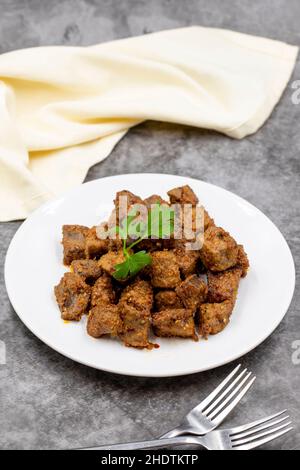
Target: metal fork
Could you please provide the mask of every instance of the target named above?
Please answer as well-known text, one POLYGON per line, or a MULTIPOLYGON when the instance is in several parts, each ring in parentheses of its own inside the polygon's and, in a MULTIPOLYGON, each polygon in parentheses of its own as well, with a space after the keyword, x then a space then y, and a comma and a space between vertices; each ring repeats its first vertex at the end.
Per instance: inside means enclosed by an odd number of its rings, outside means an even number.
POLYGON ((238 375, 242 365, 238 365, 227 377, 209 396, 190 411, 184 418, 182 422, 179 426, 159 437, 162 439, 180 436, 184 434, 194 434, 200 436, 205 435, 218 427, 236 406, 251 387, 257 378, 245 369, 238 375))
POLYGON ((199 437, 191 435, 187 435, 165 439, 160 439, 131 443, 117 444, 108 446, 106 445, 83 450, 125 450, 158 449, 181 445, 198 445, 203 447, 208 450, 250 450, 261 446, 287 433, 293 429, 289 420, 289 416, 284 411, 246 425, 225 430, 213 431, 203 437, 199 437))
POLYGON ((226 378, 211 394, 188 413, 182 421, 181 425, 162 435, 159 439, 164 439, 179 436, 186 434, 194 434, 198 436, 203 436, 217 428, 240 401, 251 387, 256 379, 256 376, 252 377, 252 373, 244 369, 240 374, 241 365, 238 365, 226 378))

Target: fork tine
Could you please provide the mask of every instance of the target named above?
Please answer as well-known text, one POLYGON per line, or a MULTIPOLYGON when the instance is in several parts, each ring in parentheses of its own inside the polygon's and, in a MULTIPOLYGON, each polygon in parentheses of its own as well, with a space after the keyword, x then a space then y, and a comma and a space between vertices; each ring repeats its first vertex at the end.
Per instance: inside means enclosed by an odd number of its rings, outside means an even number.
POLYGON ((212 409, 213 410, 207 413, 205 411, 204 413, 209 419, 213 419, 214 416, 218 415, 218 413, 222 411, 222 410, 232 399, 244 385, 249 379, 252 374, 250 371, 238 384, 232 392, 224 399, 222 403, 221 403, 216 407, 212 409))
POLYGON ((223 393, 214 400, 209 407, 202 410, 206 415, 210 414, 212 410, 214 410, 219 403, 226 397, 233 388, 245 375, 247 371, 247 369, 246 369, 240 374, 239 374, 237 378, 225 389, 223 393))
POLYGON ((279 417, 280 416, 287 412, 287 410, 284 410, 280 412, 270 416, 266 418, 261 419, 243 426, 236 427, 232 429, 231 430, 231 437, 236 436, 236 435, 260 425, 279 417))
POLYGON ((264 424, 263 424, 245 432, 238 435, 232 436, 231 437, 232 441, 238 441, 243 438, 245 438, 254 434, 260 431, 262 431, 275 426, 276 425, 282 423, 288 419, 291 418, 287 415, 279 419, 269 421, 264 424))
MULTIPOLYGON (((224 405, 224 403, 218 408, 219 409, 214 411, 213 417, 209 417, 209 418, 212 422, 218 426, 219 425, 223 422, 223 421, 228 415, 236 406, 252 386, 256 379, 255 375, 250 381, 233 400, 230 404, 223 409, 224 405), (218 412, 221 411, 220 413, 218 412)), ((225 401, 225 402, 229 402, 231 398, 233 398, 237 391, 236 389, 225 401)), ((251 374, 248 374, 248 375, 244 380, 242 384, 238 386, 238 390, 240 389, 242 385, 247 381, 251 374)))
POLYGON ((263 438, 254 442, 250 444, 241 445, 239 446, 233 447, 233 450, 241 451, 245 450, 245 451, 254 449, 263 445, 280 437, 286 434, 295 428, 292 427, 292 426, 282 431, 277 432, 265 438, 263 438))
POLYGON ((266 430, 262 432, 257 433, 243 439, 238 440, 232 443, 235 447, 236 444, 238 446, 250 443, 257 440, 280 431, 292 425, 291 421, 288 422, 279 426, 274 427, 271 429, 266 430))
POLYGON ((223 389, 231 380, 234 377, 241 367, 241 364, 239 364, 226 378, 211 394, 198 405, 194 408, 196 408, 202 411, 202 410, 206 408, 211 404, 212 400, 214 400, 223 389))

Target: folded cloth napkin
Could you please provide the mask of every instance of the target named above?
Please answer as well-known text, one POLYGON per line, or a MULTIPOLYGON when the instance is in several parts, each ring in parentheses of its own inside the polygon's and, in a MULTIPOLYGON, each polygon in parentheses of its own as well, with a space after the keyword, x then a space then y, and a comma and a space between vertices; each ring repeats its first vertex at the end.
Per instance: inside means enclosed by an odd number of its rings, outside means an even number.
POLYGON ((271 40, 219 29, 196 27, 189 27, 120 40, 89 47, 39 47, 7 53, 0 56, 0 221, 24 218, 39 205, 83 181, 89 168, 106 157, 129 128, 147 119, 180 123, 218 131, 234 138, 241 138, 255 132, 265 121, 278 101, 291 75, 298 51, 297 47, 271 40))

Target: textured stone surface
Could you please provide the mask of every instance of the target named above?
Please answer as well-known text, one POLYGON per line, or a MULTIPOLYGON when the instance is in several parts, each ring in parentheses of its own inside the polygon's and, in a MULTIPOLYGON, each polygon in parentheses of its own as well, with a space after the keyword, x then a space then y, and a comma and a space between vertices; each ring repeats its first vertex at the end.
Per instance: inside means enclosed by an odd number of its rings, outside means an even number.
MULTIPOLYGON (((0 401, 1 415, 0 448, 23 449, 67 448, 155 436, 176 425, 181 417, 215 386, 233 365, 205 373, 174 379, 135 379, 101 372, 79 365, 51 350, 31 334, 14 313, 6 295, 2 267, 9 242, 18 227, 18 223, 0 224, 0 340, 5 341, 7 350, 7 365, 0 365, 0 401)), ((108 159, 90 170, 88 180, 108 175, 135 172, 163 172, 196 177, 231 190, 244 197, 264 211, 281 229, 291 247, 299 274, 300 252, 299 240, 300 216, 299 186, 300 182, 300 105, 293 105, 291 101, 292 90, 289 85, 282 100, 265 126, 255 135, 242 141, 235 141, 212 132, 158 123, 146 123, 132 130, 120 143, 108 159)), ((300 0, 251 0, 209 0, 156 0, 51 0, 0 0, 0 52, 26 47, 52 44, 85 45, 163 29, 195 24, 228 28, 284 40, 300 46, 299 20, 300 16, 300 0)), ((242 423, 287 407, 295 423, 295 430, 286 437, 265 447, 269 449, 300 449, 300 366, 292 365, 293 342, 300 339, 299 279, 296 292, 287 316, 275 333, 262 345, 242 359, 244 364, 258 375, 258 383, 226 424, 242 423)), ((300 79, 300 65, 298 61, 293 80, 300 79)))

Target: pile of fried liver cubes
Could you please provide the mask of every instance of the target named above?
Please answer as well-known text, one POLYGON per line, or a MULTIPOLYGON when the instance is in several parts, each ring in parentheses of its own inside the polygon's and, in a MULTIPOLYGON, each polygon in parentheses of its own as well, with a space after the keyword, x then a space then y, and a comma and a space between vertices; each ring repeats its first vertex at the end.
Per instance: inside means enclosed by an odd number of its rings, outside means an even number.
MULTIPOLYGON (((198 340, 197 330, 202 338, 219 333, 227 326, 235 304, 240 279, 246 276, 249 264, 245 250, 222 228, 216 226, 212 219, 204 209, 204 243, 200 250, 186 250, 186 240, 182 239, 155 240, 146 239, 138 246, 138 250, 146 249, 152 257, 152 263, 141 270, 136 277, 125 282, 118 282, 112 277, 116 264, 125 261, 121 240, 97 238, 96 227, 90 228, 78 225, 63 225, 63 234, 64 264, 70 267, 70 272, 65 273, 59 284, 55 287, 55 294, 62 318, 67 321, 79 321, 84 314, 88 314, 87 327, 88 334, 95 338, 110 336, 119 338, 126 346, 151 349, 158 346, 150 342, 151 326, 154 334, 159 337, 177 337, 198 340)), ((144 203, 148 207, 157 202, 168 204, 191 204, 196 207, 199 201, 189 185, 173 189, 168 192, 170 202, 166 202, 159 196, 155 195, 143 200, 129 191, 119 191, 114 202, 117 211, 120 196, 127 195, 128 205, 144 203)))

